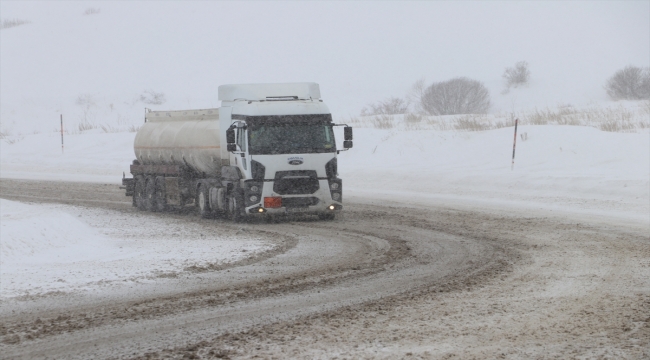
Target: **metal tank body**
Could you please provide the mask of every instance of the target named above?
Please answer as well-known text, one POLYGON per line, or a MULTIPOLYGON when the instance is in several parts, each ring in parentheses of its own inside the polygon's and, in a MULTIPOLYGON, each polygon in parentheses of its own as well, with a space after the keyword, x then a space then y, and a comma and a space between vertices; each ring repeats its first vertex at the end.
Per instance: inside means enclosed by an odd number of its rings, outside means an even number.
POLYGON ((219 127, 219 109, 206 109, 204 110, 158 111, 148 111, 145 116, 146 122, 137 132, 134 143, 134 149, 137 160, 143 165, 177 165, 186 166, 200 173, 204 173, 208 176, 218 176, 221 168, 219 127))

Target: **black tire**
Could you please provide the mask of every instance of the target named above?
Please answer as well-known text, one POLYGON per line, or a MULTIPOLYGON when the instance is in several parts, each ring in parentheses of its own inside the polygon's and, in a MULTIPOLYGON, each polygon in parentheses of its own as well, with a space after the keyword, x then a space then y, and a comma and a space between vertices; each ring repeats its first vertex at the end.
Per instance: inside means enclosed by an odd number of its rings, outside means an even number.
POLYGON ((244 217, 243 198, 238 192, 234 191, 228 198, 228 217, 234 222, 241 222, 244 217))
POLYGON ((318 215, 319 219, 329 221, 331 221, 335 219, 335 213, 323 213, 325 214, 320 214, 318 215))
POLYGON ((209 193, 204 185, 200 185, 197 193, 196 202, 196 206, 198 210, 199 214, 202 218, 212 218, 212 212, 210 207, 209 198, 209 193))
POLYGON ((144 211, 145 209, 145 187, 146 185, 144 176, 140 175, 135 176, 135 182, 133 200, 134 206, 136 206, 139 210, 144 211))
POLYGON ((146 179, 145 191, 145 195, 144 206, 147 211, 156 211, 155 204, 155 178, 152 176, 148 176, 146 179))
POLYGON ((165 179, 162 175, 155 178, 155 211, 162 212, 166 211, 167 207, 165 187, 165 179))

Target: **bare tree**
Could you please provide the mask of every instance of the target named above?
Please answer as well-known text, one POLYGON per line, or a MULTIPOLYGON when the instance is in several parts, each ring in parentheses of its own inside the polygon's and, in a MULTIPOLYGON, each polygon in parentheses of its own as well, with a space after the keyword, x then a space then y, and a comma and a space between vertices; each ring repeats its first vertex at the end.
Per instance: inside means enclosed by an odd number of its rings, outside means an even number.
POLYGON ((650 68, 645 68, 645 69, 633 66, 628 66, 616 72, 607 82, 605 86, 608 95, 615 100, 625 99, 629 100, 650 99, 650 68))
POLYGON ((391 97, 373 104, 369 104, 361 110, 361 116, 378 115, 384 115, 403 114, 407 112, 408 107, 406 101, 403 99, 395 97, 391 97))
POLYGON ((463 77, 459 77, 443 82, 434 83, 427 88, 422 97, 421 106, 429 115, 471 114, 486 113, 490 106, 490 97, 489 92, 485 86, 481 82, 463 77))
POLYGON ((423 113, 425 112, 422 106, 422 98, 426 89, 425 78, 421 78, 414 83, 409 91, 406 96, 407 105, 412 108, 412 111, 416 113, 423 113))
POLYGON ((83 116, 81 120, 83 123, 87 123, 91 122, 94 118, 94 114, 93 110, 96 106, 96 101, 93 95, 89 93, 86 93, 79 95, 75 101, 75 104, 82 108, 83 116))
POLYGON ((29 24, 30 22, 29 20, 15 19, 3 19, 1 23, 0 24, 0 29, 5 30, 3 29, 8 29, 14 27, 26 24, 29 24))
POLYGON ((528 63, 525 61, 518 61, 514 67, 510 67, 506 68, 503 75, 506 85, 506 89, 509 89, 511 87, 516 87, 527 84, 529 82, 530 72, 528 68, 528 63))
POLYGON ((100 8, 95 8, 91 7, 86 9, 83 14, 86 15, 92 15, 99 14, 101 12, 100 8))
POLYGON ((160 105, 166 102, 166 99, 164 93, 158 93, 152 90, 145 90, 140 96, 139 100, 144 103, 147 104, 156 105, 160 105))

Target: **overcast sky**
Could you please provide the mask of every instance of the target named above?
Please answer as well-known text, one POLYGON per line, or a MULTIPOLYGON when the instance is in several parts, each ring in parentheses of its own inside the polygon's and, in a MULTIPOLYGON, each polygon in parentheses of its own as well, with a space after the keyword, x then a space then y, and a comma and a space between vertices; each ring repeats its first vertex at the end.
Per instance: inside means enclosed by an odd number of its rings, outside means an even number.
MULTIPOLYGON (((115 1, 38 2, 1 0, 0 11, 3 19, 26 19, 30 24, 0 31, 2 116, 16 103, 45 102, 64 107, 83 92, 116 98, 132 96, 147 88, 167 94, 169 108, 218 106, 217 85, 236 83, 316 81, 321 84, 321 92, 333 113, 356 116, 365 104, 391 96, 403 97, 413 82, 424 76, 429 83, 463 75, 482 81, 490 88, 496 111, 514 101, 499 94, 503 69, 521 60, 529 61, 532 77, 531 89, 537 86, 541 97, 549 93, 571 98, 566 101, 600 101, 606 99, 602 87, 607 77, 626 65, 650 66, 650 1, 533 1, 329 2, 219 2, 157 1, 137 2, 115 1), (86 16, 82 13, 91 6, 100 9, 100 14, 86 16)), ((557 97, 548 97, 547 102, 557 101, 557 97)))

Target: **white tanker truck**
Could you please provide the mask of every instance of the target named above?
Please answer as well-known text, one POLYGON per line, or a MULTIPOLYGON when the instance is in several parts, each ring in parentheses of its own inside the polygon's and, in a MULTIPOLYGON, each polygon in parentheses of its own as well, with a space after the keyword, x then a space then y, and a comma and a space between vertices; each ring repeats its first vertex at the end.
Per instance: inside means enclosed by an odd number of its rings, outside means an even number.
POLYGON ((133 196, 133 205, 142 210, 157 211, 194 204, 202 217, 207 218, 217 215, 226 216, 237 222, 247 216, 274 216, 298 213, 318 215, 322 219, 332 220, 342 209, 342 181, 337 175, 337 149, 333 126, 344 126, 344 151, 352 147, 352 128, 343 124, 334 124, 328 108, 320 98, 319 84, 314 83, 287 83, 283 84, 261 84, 223 85, 218 87, 218 99, 222 102, 220 108, 196 110, 162 111, 146 110, 145 123, 136 134, 134 148, 136 159, 129 168, 133 178, 122 177, 127 196, 133 196))

